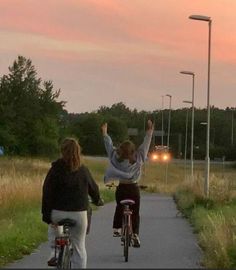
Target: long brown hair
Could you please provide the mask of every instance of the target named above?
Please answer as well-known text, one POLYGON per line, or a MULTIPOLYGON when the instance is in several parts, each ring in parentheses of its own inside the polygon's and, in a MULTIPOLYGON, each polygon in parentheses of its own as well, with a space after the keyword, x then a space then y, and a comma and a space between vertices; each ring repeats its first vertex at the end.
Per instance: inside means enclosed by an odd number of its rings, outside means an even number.
POLYGON ((64 160, 71 171, 75 171, 76 170, 80 167, 81 163, 80 156, 81 149, 79 144, 77 140, 73 138, 65 138, 61 145, 61 151, 63 160, 64 160))
POLYGON ((123 159, 128 159, 130 163, 134 163, 135 161, 134 154, 135 150, 135 146, 134 143, 129 140, 128 140, 124 141, 124 142, 120 144, 119 148, 117 150, 118 156, 119 154, 120 161, 125 160, 123 159))

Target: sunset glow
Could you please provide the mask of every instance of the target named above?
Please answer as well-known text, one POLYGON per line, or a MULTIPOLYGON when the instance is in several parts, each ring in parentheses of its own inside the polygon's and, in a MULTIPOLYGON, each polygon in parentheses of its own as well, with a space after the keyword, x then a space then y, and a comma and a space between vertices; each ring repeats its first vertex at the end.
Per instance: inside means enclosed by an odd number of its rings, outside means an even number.
POLYGON ((206 108, 207 68, 207 50, 208 28, 207 23, 187 19, 192 14, 200 14, 212 17, 212 51, 211 74, 211 105, 221 108, 230 107, 235 107, 236 95, 235 89, 236 85, 236 19, 235 15, 236 5, 236 0, 200 0, 196 1, 178 0, 112 0, 49 0, 45 1, 29 0, 0 0, 0 76, 8 73, 8 68, 19 54, 30 58, 38 71, 38 75, 44 79, 49 79, 53 81, 55 89, 61 89, 61 99, 67 101, 66 109, 70 112, 82 112, 96 110, 102 105, 109 106, 117 102, 123 102, 132 109, 145 110, 161 109, 161 96, 170 93, 173 97, 173 108, 183 108, 182 100, 188 100, 191 96, 191 83, 190 79, 179 74, 180 70, 193 70, 196 75, 196 107, 206 108))

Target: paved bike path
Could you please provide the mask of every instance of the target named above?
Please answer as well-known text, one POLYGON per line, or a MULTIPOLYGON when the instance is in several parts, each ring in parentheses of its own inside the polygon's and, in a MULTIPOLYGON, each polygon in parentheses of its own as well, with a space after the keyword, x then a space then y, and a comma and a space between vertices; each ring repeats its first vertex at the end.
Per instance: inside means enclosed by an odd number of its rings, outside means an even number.
MULTIPOLYGON (((176 215, 177 211, 173 198, 154 194, 142 194, 141 199, 141 210, 140 208, 141 219, 140 230, 141 248, 130 248, 129 261, 124 263, 123 251, 119 238, 112 237, 112 220, 115 206, 115 202, 106 205, 93 213, 92 220, 92 224, 90 233, 87 237, 86 243, 88 259, 87 268, 200 268, 201 251, 197 244, 196 237, 193 233, 192 229, 186 220, 180 216, 176 215)), ((47 244, 43 242, 35 252, 19 261, 7 266, 7 268, 47 268, 46 263, 48 256, 48 251, 47 244)))

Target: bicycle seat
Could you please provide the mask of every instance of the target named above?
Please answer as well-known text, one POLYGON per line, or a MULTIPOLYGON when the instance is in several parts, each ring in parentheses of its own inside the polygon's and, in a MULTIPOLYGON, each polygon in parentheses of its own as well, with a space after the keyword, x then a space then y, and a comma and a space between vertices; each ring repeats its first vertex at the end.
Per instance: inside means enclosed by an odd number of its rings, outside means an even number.
POLYGON ((134 201, 130 199, 124 199, 126 200, 122 200, 121 199, 120 204, 125 205, 131 205, 135 204, 135 201, 134 201))
POLYGON ((63 219, 58 222, 58 225, 63 226, 61 225, 66 226, 72 227, 76 225, 76 221, 71 219, 66 218, 68 219, 63 219))

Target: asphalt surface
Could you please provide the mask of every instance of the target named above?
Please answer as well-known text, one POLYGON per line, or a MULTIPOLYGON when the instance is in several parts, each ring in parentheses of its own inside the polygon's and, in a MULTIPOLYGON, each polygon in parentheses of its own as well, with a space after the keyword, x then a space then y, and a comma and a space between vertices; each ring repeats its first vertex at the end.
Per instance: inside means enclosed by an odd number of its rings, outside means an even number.
MULTIPOLYGON (((86 245, 88 260, 87 268, 182 268, 200 268, 200 264, 202 252, 197 244, 196 238, 190 225, 181 215, 177 215, 177 210, 173 198, 154 194, 142 194, 140 214, 141 214, 140 234, 141 248, 130 248, 129 261, 125 262, 124 260, 122 247, 120 243, 120 238, 116 238, 112 237, 112 222, 115 205, 114 202, 107 204, 93 213, 91 229, 90 234, 87 236, 86 245)), ((48 268, 46 264, 48 257, 49 251, 47 243, 43 243, 30 255, 14 263, 7 265, 7 268, 48 268)))

